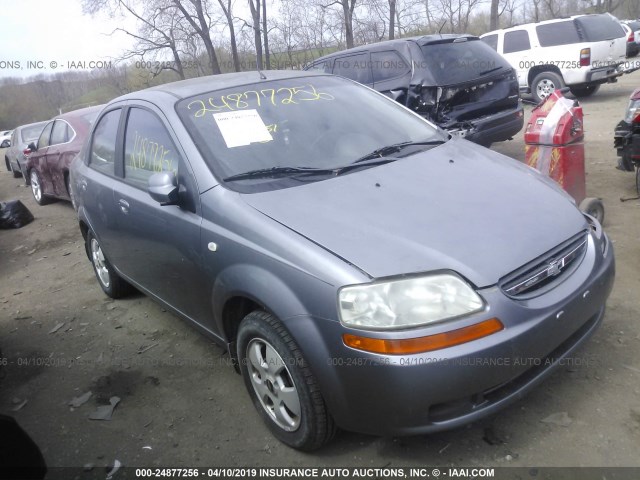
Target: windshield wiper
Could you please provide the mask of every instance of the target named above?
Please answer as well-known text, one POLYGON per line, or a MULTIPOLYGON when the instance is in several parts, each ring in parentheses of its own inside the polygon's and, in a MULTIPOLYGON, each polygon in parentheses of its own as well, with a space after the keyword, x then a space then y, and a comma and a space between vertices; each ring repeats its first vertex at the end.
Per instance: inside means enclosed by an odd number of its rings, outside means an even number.
MULTIPOLYGON (((403 142, 386 146, 377 149, 372 152, 361 157, 354 161, 353 164, 364 162, 371 159, 387 157, 392 154, 400 152, 403 149, 410 146, 421 146, 438 145, 446 142, 443 140, 433 140, 431 141, 414 142, 414 141, 403 142)), ((392 158, 389 160, 397 160, 397 158, 392 158)))
POLYGON ((323 169, 311 167, 276 166, 268 168, 253 170, 233 175, 223 179, 224 182, 239 180, 257 178, 265 178, 289 175, 290 174, 325 175, 335 174, 336 170, 334 169, 323 169))
POLYGON ((480 76, 484 76, 485 75, 501 69, 504 67, 500 66, 497 66, 499 67, 492 68, 481 72, 480 71, 478 75, 480 76))

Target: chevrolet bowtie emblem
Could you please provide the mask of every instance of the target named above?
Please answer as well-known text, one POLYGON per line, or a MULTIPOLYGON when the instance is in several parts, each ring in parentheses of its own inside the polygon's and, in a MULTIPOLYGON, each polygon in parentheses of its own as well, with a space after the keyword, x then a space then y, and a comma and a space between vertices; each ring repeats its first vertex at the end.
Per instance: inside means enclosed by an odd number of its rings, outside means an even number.
POLYGON ((550 276, 555 276, 561 273, 561 270, 564 266, 564 261, 563 259, 559 261, 555 261, 551 262, 546 270, 547 275, 550 276))

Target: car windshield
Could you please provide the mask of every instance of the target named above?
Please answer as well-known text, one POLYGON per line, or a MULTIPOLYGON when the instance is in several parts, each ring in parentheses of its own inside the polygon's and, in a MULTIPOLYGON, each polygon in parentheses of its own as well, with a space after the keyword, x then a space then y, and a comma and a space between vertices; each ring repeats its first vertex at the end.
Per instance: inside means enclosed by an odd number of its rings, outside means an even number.
POLYGON ((382 164, 374 159, 406 156, 447 140, 448 136, 398 104, 367 88, 337 77, 323 75, 268 81, 205 93, 182 100, 177 105, 177 111, 210 168, 220 180, 234 180, 226 182, 230 189, 248 192, 282 188, 325 179, 342 172, 349 172, 382 164), (372 154, 371 162, 360 161, 358 168, 340 169, 372 154))
POLYGON ((21 131, 22 143, 28 143, 37 140, 41 133, 44 127, 44 123, 39 125, 22 128, 21 131))
POLYGON ((479 78, 490 73, 502 71, 511 70, 511 66, 486 43, 478 39, 461 39, 457 41, 449 41, 442 43, 431 43, 420 47, 425 57, 425 64, 438 85, 444 86, 462 83, 479 78))

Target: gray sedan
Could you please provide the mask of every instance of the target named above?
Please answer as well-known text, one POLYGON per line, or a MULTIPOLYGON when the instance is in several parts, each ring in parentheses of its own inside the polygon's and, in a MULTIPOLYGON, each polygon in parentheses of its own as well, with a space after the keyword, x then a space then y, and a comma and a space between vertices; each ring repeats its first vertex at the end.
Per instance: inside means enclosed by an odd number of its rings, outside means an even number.
POLYGON ((136 287, 229 349, 258 413, 278 439, 295 448, 312 451, 329 441, 338 429, 385 435, 418 434, 453 428, 493 413, 524 395, 560 365, 599 327, 614 279, 614 250, 598 221, 580 212, 568 195, 547 178, 513 160, 462 139, 453 139, 417 114, 374 91, 339 77, 310 73, 269 71, 212 76, 163 85, 115 99, 102 110, 71 172, 81 231, 99 284, 106 294, 117 299, 136 287))
POLYGON ((13 172, 13 177, 18 178, 24 175, 23 168, 25 167, 29 152, 28 147, 29 143, 36 141, 40 135, 47 122, 44 121, 20 126, 14 129, 11 138, 11 145, 5 152, 5 163, 7 170, 13 172))

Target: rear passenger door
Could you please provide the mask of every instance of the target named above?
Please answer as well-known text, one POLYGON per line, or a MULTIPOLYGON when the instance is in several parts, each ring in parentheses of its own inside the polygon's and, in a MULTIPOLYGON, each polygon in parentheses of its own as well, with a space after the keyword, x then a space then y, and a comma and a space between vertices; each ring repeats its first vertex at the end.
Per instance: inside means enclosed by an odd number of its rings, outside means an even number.
POLYGON ((58 119, 54 123, 49 147, 46 156, 46 168, 45 166, 46 175, 51 183, 55 196, 66 196, 66 187, 62 165, 60 164, 62 151, 69 142, 74 134, 72 128, 63 120, 58 119))
POLYGON ((372 87, 373 83, 369 51, 356 54, 342 56, 335 58, 333 66, 333 74, 345 77, 360 83, 372 87))

